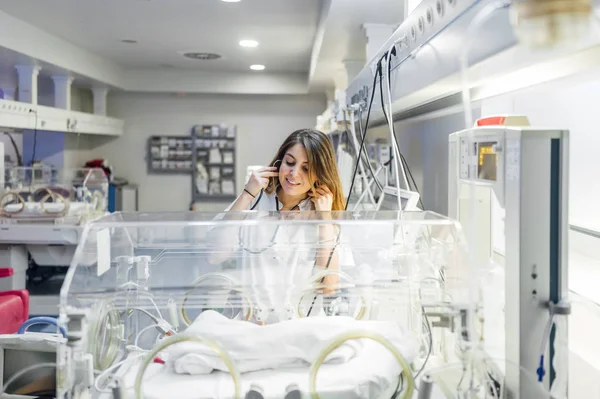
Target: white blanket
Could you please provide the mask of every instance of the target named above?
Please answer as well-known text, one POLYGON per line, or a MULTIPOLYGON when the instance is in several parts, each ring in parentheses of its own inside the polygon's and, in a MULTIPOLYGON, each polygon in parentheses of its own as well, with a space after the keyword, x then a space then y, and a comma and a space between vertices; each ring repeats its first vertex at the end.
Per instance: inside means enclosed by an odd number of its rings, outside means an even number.
MULTIPOLYGON (((264 326, 260 326, 249 322, 229 319, 214 311, 207 311, 202 313, 186 331, 187 334, 194 334, 217 341, 232 357, 240 373, 271 369, 309 366, 328 342, 335 337, 351 329, 358 329, 372 331, 384 336, 401 352, 408 362, 412 362, 417 353, 418 345, 414 336, 404 331, 394 322, 372 321, 358 321, 349 317, 315 317, 291 320, 264 326)), ((198 343, 187 342, 171 346, 168 351, 167 363, 177 374, 207 374, 215 370, 228 371, 226 364, 209 348, 198 343)), ((356 357, 370 355, 363 352, 364 342, 353 340, 345 343, 330 354, 324 364, 339 364, 346 363, 356 357)))

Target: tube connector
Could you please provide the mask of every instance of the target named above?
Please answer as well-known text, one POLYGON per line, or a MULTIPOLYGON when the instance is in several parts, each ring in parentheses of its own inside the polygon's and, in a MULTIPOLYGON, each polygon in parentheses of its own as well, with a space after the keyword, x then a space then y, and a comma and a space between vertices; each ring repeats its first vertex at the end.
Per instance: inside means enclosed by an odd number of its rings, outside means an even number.
POLYGON ((545 301, 547 302, 542 302, 541 305, 543 308, 548 309, 555 315, 570 315, 571 313, 571 308, 572 310, 571 304, 565 301, 559 301, 561 302, 555 304, 554 302, 550 301, 545 301))

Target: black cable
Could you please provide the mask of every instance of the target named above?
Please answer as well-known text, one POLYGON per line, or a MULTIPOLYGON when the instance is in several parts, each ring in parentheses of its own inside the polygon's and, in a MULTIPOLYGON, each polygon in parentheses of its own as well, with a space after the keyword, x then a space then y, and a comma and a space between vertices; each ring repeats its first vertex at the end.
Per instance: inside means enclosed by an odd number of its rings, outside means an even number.
MULTIPOLYGON (((365 152, 365 155, 366 161, 362 161, 367 164, 368 168, 373 179, 379 189, 379 190, 383 192, 383 187, 377 178, 370 162, 369 155, 368 157, 368 152, 365 152)), ((363 136, 362 129, 362 124, 359 118, 359 133, 361 136, 361 140, 363 136)), ((345 113, 344 114, 344 124, 345 128, 347 125, 347 121, 345 113)), ((347 128, 346 127, 344 130, 344 131, 348 137, 349 135, 347 128)))
POLYGON ((425 314, 425 310, 423 306, 421 308, 427 330, 429 337, 429 345, 428 352, 424 361, 419 371, 415 374, 414 379, 416 380, 421 373, 422 373, 425 368, 428 361, 432 352, 433 341, 431 328, 427 315, 425 314))
POLYGON ((22 166, 22 157, 19 151, 13 136, 8 132, 4 132, 4 134, 8 136, 14 149, 17 159, 17 164, 18 166, 22 166))
POLYGON ((420 195, 419 189, 406 160, 403 154, 400 154, 400 155, 404 162, 405 166, 413 185, 415 190, 419 195, 419 201, 423 210, 425 210, 424 204, 422 200, 421 193, 420 195))
MULTIPOLYGON (((348 198, 345 205, 345 211, 347 211, 352 193, 360 161, 364 146, 366 135, 368 128, 369 121, 372 105, 374 98, 377 80, 378 75, 381 75, 381 68, 378 68, 375 74, 373 83, 372 88, 371 98, 369 104, 365 126, 364 130, 364 134, 362 138, 358 156, 357 159, 354 170, 348 198)), ((328 270, 334 253, 339 243, 341 232, 341 228, 336 239, 336 243, 330 253, 324 270, 328 270)), ((315 295, 312 302, 310 307, 307 313, 307 317, 309 317, 313 309, 315 302, 318 297, 319 296, 315 295)), ((324 282, 325 276, 320 281, 321 285, 324 282)), ((380 59, 379 64, 380 66, 381 60, 380 59)), ((316 259, 315 261, 315 267, 316 265, 316 259)), ((357 122, 361 123, 360 120, 357 122)))
POLYGON ((38 119, 38 115, 36 110, 31 110, 29 111, 35 113, 35 123, 34 128, 33 147, 31 163, 31 166, 33 166, 35 159, 37 143, 37 137, 38 129, 37 131, 38 119))
MULTIPOLYGON (((345 208, 347 210, 350 200, 354 186, 355 181, 364 146, 364 144, 367 134, 369 121, 376 88, 377 78, 381 73, 381 60, 380 58, 379 65, 376 71, 373 82, 370 102, 369 103, 366 120, 365 127, 363 130, 364 134, 361 140, 361 144, 358 155, 357 160, 353 174, 349 193, 345 208)), ((360 119, 358 122, 361 123, 360 119)))
MULTIPOLYGON (((419 190, 415 180, 412 174, 410 167, 403 154, 399 151, 401 159, 401 164, 406 172, 409 176, 412 181, 415 190, 419 195, 419 202, 423 210, 425 210, 424 204, 419 190)), ((381 103, 384 116, 389 127, 390 123, 390 118, 393 118, 392 115, 388 116, 386 110, 385 103, 383 95, 383 85, 382 87, 383 75, 380 80, 380 87, 381 103)), ((388 80, 388 90, 391 90, 391 80, 389 79, 391 72, 391 62, 387 64, 388 80)), ((398 139, 392 119, 391 129, 394 140, 398 143, 398 139)), ((392 55, 396 54, 395 46, 392 50, 392 55)), ((392 142, 392 149, 394 145, 392 142)), ((410 190, 410 186, 407 188, 410 190)))

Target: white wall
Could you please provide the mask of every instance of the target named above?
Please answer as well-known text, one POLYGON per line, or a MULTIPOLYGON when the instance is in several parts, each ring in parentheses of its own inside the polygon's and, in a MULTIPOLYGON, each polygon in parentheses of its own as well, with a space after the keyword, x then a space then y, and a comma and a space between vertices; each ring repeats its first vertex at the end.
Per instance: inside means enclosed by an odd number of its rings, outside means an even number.
MULTIPOLYGON (((324 97, 303 95, 292 96, 282 95, 265 96, 253 95, 189 95, 182 98, 168 94, 154 94, 116 93, 109 96, 109 114, 125 120, 125 135, 116 139, 94 137, 90 157, 106 157, 114 168, 116 176, 123 177, 139 185, 140 211, 167 211, 188 210, 191 198, 191 175, 147 175, 146 154, 147 138, 153 135, 189 135, 192 127, 197 124, 211 124, 218 123, 235 124, 238 128, 236 177, 239 192, 242 188, 246 165, 268 163, 283 140, 294 130, 315 126, 316 115, 320 114, 326 106, 324 97)), ((200 209, 223 209, 226 204, 202 204, 200 209)))

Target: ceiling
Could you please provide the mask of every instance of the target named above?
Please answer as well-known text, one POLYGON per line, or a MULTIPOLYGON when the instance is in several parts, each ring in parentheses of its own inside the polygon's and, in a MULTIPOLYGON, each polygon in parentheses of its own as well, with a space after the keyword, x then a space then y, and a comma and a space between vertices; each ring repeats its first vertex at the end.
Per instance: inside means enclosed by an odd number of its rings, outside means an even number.
POLYGON ((311 71, 311 85, 330 88, 335 81, 341 81, 343 86, 348 84, 344 67, 344 61, 356 61, 366 63, 366 47, 367 41, 363 25, 368 24, 379 24, 397 28, 404 19, 404 0, 332 0, 328 9, 326 21, 324 25, 324 31, 317 62, 311 71))
POLYGON ((23 0, 0 0, 0 10, 60 38, 112 61, 123 67, 134 68, 178 68, 229 71, 248 71, 251 64, 264 64, 271 72, 307 72, 321 7, 322 0, 246 0, 235 4, 215 0, 23 0), (180 53, 187 52, 213 52, 224 56, 220 61, 201 61, 184 58, 180 53), (241 48, 238 43, 243 39, 253 39, 259 42, 259 47, 253 49, 241 48), (122 44, 121 39, 138 40, 137 44, 122 44))
POLYGON ((40 76, 45 77, 58 73, 74 75, 76 86, 103 86, 132 91, 277 94, 299 94, 311 91, 329 93, 344 80, 344 61, 351 60, 363 65, 366 61, 366 37, 362 27, 366 23, 397 25, 403 20, 404 0, 245 0, 235 3, 211 0, 0 0, 0 75, 11 72, 13 63, 35 63, 43 67, 40 76), (207 52, 220 54, 223 58, 213 61, 192 60, 182 56, 183 52, 207 52), (258 48, 241 48, 238 42, 243 39, 252 39, 259 42, 258 48), (259 72, 249 70, 251 64, 264 64, 267 70, 259 72), (137 41, 133 44, 122 43, 124 39, 137 41))

